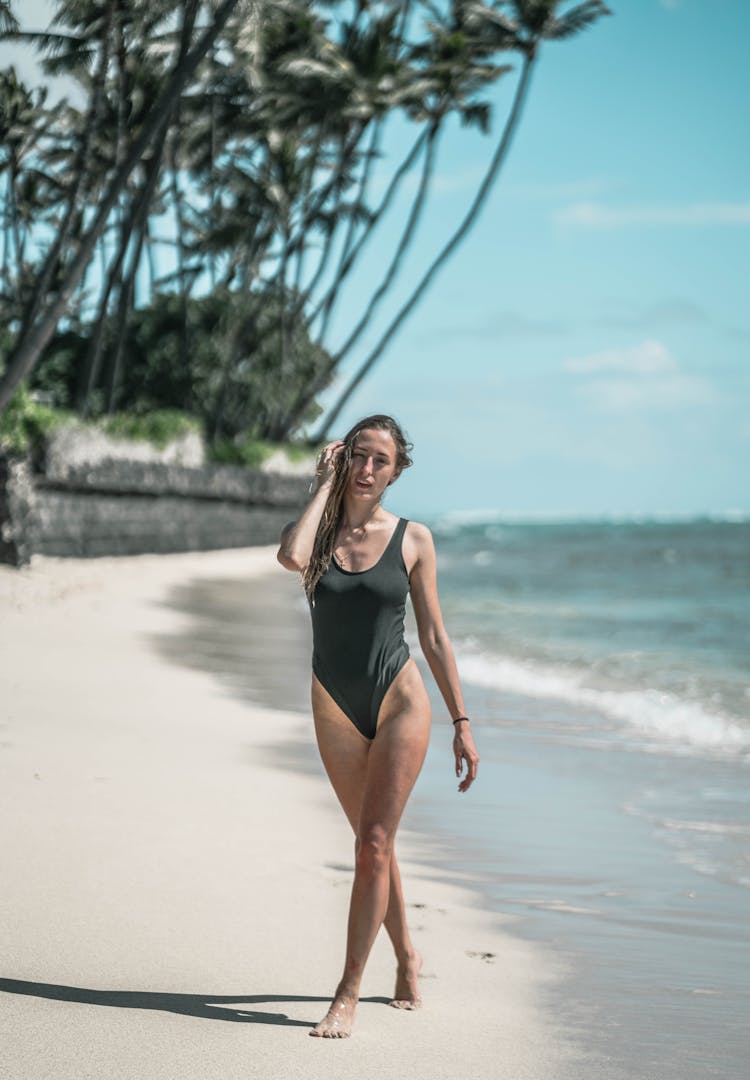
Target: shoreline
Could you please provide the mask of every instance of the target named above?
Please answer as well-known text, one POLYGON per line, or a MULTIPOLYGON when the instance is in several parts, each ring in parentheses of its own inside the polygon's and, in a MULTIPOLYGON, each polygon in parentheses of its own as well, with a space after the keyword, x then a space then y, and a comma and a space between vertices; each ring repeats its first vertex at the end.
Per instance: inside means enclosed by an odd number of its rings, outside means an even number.
POLYGON ((171 661, 154 643, 183 633, 190 619, 171 602, 170 591, 187 585, 244 579, 256 585, 277 571, 273 548, 80 561, 37 557, 26 570, 0 569, 1 645, 6 687, 0 723, 3 816, 12 824, 1 844, 7 883, 2 900, 2 1008, 15 1035, 5 1047, 11 1074, 28 1080, 90 1076, 284 1076, 302 1068, 312 1077, 330 1075, 334 1052, 365 1079, 393 1068, 428 1077, 454 1076, 458 1068, 480 1078, 562 1077, 574 1073, 584 1053, 543 1005, 547 988, 564 976, 554 955, 511 934, 512 918, 483 910, 468 885, 446 883, 423 860, 426 839, 407 826, 398 836, 417 948, 425 955, 422 1011, 408 1015, 386 1007, 395 971, 385 935, 380 934, 367 967, 353 1038, 342 1043, 307 1039, 305 1031, 323 1015, 341 965, 350 878, 351 835, 319 766, 307 715, 247 703, 212 674, 171 661))
MULTIPOLYGON (((484 721, 481 728, 482 780, 467 798, 456 794, 450 759, 450 733, 440 731, 445 708, 423 660, 417 655, 433 706, 434 731, 427 759, 401 825, 400 836, 415 833, 411 855, 429 876, 472 891, 474 904, 501 916, 504 930, 543 949, 543 966, 552 958, 561 977, 545 985, 544 1008, 586 1052, 586 1067, 572 1075, 638 1076, 703 1077, 703 1065, 729 1078, 743 1058, 743 1040, 730 1018, 742 1005, 745 982, 732 943, 742 952, 741 909, 730 896, 669 859, 669 837, 652 835, 653 807, 639 805, 651 789, 677 796, 691 780, 677 775, 691 762, 704 782, 729 795, 729 776, 721 764, 679 759, 618 739, 607 717, 535 697, 491 693, 466 681, 466 690, 484 721), (723 1033, 708 1052, 698 1032, 710 1029, 723 1033), (662 990, 653 989, 657 970, 662 972, 662 990), (725 926, 718 938, 712 929, 717 919, 725 926)), ((309 741, 309 616, 294 576, 275 572, 248 591, 238 579, 172 591, 172 602, 189 617, 189 630, 168 642, 167 654, 189 654, 190 661, 224 681, 238 697, 303 711, 302 739, 280 759, 289 767, 321 773, 309 741), (263 638, 247 630, 251 611, 265 625, 263 638), (277 653, 282 640, 285 663, 280 671, 277 653)))

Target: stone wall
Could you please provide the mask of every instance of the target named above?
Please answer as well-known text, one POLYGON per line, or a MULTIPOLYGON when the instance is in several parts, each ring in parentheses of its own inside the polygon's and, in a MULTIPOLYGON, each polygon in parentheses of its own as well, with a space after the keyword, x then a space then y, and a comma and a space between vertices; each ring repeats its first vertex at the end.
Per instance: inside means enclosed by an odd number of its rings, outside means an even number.
POLYGON ((308 496, 309 478, 272 474, 234 466, 204 466, 196 468, 155 462, 106 460, 91 464, 67 463, 61 458, 51 459, 45 471, 33 473, 27 462, 0 458, 0 561, 22 566, 34 554, 87 557, 216 549, 273 543, 283 524, 297 516, 308 496))

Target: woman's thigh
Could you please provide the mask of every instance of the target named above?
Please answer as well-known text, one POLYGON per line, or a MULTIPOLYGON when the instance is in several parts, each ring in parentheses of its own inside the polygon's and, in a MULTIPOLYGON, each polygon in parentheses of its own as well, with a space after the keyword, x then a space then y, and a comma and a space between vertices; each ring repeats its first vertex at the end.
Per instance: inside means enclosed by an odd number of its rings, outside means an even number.
POLYGON ((429 703, 427 708, 416 706, 380 718, 370 750, 361 801, 358 834, 362 840, 374 839, 392 841, 396 833, 403 812, 425 759, 430 730, 429 703))
POLYGON ((320 756, 336 795, 355 833, 358 825, 362 796, 364 788, 370 742, 358 729, 334 701, 313 673, 311 694, 315 731, 320 756))
POLYGON ((369 789, 368 823, 373 817, 391 822, 394 833, 406 801, 421 768, 429 740, 430 704, 421 676, 412 657, 404 666, 390 687, 381 705, 375 738, 368 740, 337 705, 316 677, 312 675, 312 704, 318 748, 325 768, 335 792, 355 833, 359 834, 365 797, 369 789))
POLYGON ((361 802, 358 834, 365 837, 373 828, 392 839, 394 835, 408 798, 421 769, 427 750, 430 728, 430 702, 414 660, 410 658, 389 689, 381 706, 376 733, 370 747, 361 802))

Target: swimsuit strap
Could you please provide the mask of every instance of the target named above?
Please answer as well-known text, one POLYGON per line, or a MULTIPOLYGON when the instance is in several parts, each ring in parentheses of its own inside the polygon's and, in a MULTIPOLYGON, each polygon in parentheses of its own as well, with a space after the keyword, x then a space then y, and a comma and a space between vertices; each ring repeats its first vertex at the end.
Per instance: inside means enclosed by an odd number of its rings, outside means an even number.
POLYGON ((399 563, 403 560, 402 547, 403 538, 408 519, 400 517, 380 562, 382 562, 389 553, 393 550, 395 554, 396 562, 399 563))

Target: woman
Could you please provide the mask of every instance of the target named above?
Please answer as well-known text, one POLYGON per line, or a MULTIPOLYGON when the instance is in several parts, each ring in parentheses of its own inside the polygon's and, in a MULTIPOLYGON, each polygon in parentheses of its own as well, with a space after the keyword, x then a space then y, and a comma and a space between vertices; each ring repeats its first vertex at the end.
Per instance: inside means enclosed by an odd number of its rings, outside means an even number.
POLYGON ((360 420, 343 439, 328 443, 318 460, 314 493, 300 518, 282 530, 278 559, 286 569, 301 572, 310 604, 313 624, 312 706, 318 747, 330 781, 355 833, 355 873, 349 913, 346 959, 343 974, 328 1012, 310 1035, 337 1038, 350 1036, 364 967, 380 926, 384 923, 397 955, 397 975, 393 1006, 411 1010, 421 1004, 418 986, 421 958, 410 940, 394 844, 398 824, 425 757, 430 729, 430 704, 424 684, 402 635, 406 593, 410 592, 422 649, 454 722, 453 750, 457 777, 467 768, 458 790, 466 792, 476 777, 478 758, 465 712, 454 656, 442 620, 437 595, 435 550, 428 527, 396 516, 381 506, 385 491, 411 463, 408 445, 398 424, 389 416, 377 415, 360 420))

